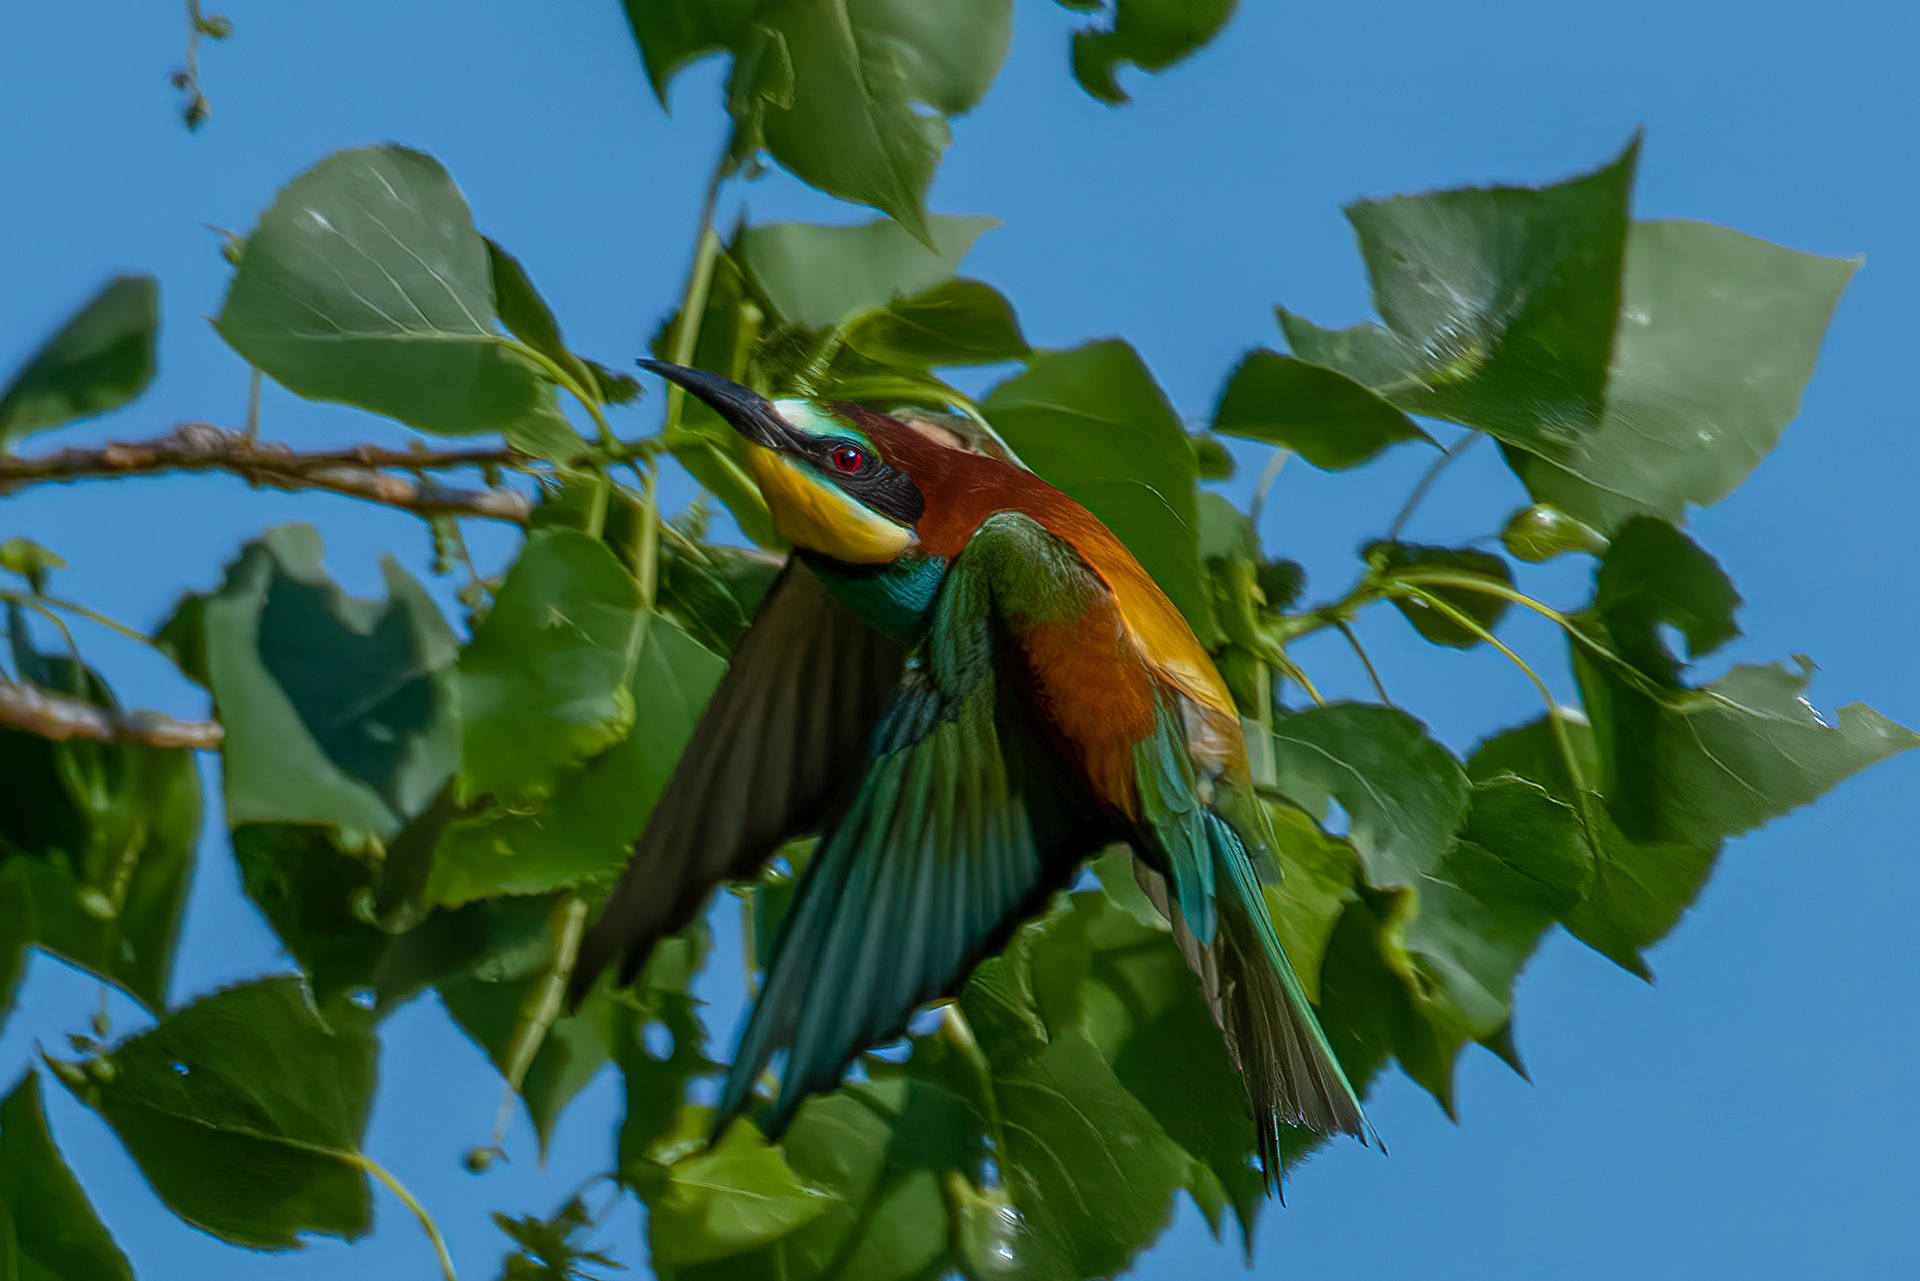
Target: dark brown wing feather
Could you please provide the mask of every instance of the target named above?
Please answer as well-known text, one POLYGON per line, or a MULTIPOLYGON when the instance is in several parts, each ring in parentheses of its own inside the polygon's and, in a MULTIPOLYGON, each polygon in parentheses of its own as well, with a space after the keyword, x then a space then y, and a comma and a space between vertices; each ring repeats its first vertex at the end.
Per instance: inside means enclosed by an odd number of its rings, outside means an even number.
POLYGON ((875 725, 901 678, 905 653, 832 597, 811 570, 795 558, 772 584, 668 783, 603 913, 584 938, 570 987, 570 1002, 577 1002, 603 968, 618 958, 620 983, 629 983, 661 938, 691 923, 717 883, 755 876, 782 841, 820 829, 861 773, 875 725))

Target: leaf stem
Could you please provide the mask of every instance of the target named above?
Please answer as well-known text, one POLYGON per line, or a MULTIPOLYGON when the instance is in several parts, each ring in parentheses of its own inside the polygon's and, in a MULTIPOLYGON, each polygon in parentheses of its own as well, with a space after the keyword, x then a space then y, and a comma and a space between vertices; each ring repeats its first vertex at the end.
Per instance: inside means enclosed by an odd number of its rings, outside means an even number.
POLYGON ((445 1281, 458 1281, 458 1277, 444 1238, 433 1217, 398 1179, 377 1162, 363 1153, 355 1152, 347 1155, 346 1159, 383 1183, 416 1217, 432 1242, 445 1281))
POLYGON ((1365 669, 1382 703, 1389 706, 1393 705, 1373 664, 1347 621, 1343 619, 1334 624, 1346 639, 1365 669))
POLYGON ((1577 796, 1585 791, 1586 784, 1561 707, 1544 682, 1530 666, 1475 619, 1443 597, 1401 580, 1395 593, 1413 596, 1499 651, 1521 670, 1534 685, 1543 700, 1570 781, 1577 796))
MULTIPOLYGON (((728 155, 724 149, 712 171, 702 197, 694 253, 669 355, 674 364, 689 365, 694 358, 707 304, 720 245, 719 238, 712 225, 719 187, 728 169, 728 155)), ((669 431, 680 425, 686 397, 685 389, 674 383, 668 383, 664 428, 669 431)))
POLYGON ((1387 541, 1397 541, 1404 527, 1444 470, 1454 461, 1470 449, 1483 434, 1476 430, 1470 433, 1466 440, 1459 443, 1451 450, 1443 450, 1442 456, 1431 465, 1411 493, 1384 536, 1387 541))
POLYGON ((538 365, 547 376, 575 397, 586 410, 594 422, 600 443, 603 447, 618 449, 622 444, 613 432, 599 405, 598 398, 581 386, 579 382, 557 362, 533 348, 516 340, 502 337, 497 339, 504 346, 538 365))
POLYGON ((503 1140, 510 1098, 522 1090, 527 1073, 559 1012, 576 964, 588 910, 587 900, 579 894, 569 894, 557 904, 549 920, 553 943, 553 958, 542 980, 530 989, 523 1001, 502 1069, 507 1085, 493 1139, 493 1147, 498 1148, 503 1140))

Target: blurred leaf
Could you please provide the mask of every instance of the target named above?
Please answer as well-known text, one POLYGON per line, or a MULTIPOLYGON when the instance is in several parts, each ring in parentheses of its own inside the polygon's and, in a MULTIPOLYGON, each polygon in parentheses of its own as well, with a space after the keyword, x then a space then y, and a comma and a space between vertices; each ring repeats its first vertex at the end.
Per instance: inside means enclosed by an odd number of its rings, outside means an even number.
MULTIPOLYGON (((981 234, 1000 224, 991 217, 931 215, 926 220, 931 246, 915 238, 898 223, 886 219, 841 226, 791 222, 745 227, 738 233, 730 251, 777 320, 809 329, 829 329, 862 314, 887 308, 897 300, 917 298, 943 286, 975 283, 954 281, 955 269, 981 234)), ((813 0, 830 6, 835 0, 813 0)), ((942 308, 937 296, 931 307, 942 308)))
POLYGON ((37 920, 26 860, 16 858, 0 861, 0 1029, 4 1026, 27 966, 27 951, 33 945, 37 932, 37 920))
POLYGON ((163 1201, 186 1221, 230 1242, 258 1249, 297 1249, 301 1232, 355 1238, 370 1229, 369 1196, 358 1146, 368 1117, 375 1080, 376 1041, 359 1021, 330 1022, 316 1011, 298 978, 269 978, 230 988, 201 999, 86 1065, 51 1063, 68 1087, 113 1128, 163 1201))
POLYGON ((1208 432, 1194 433, 1190 438, 1195 451, 1198 478, 1203 481, 1222 481, 1231 479, 1237 471, 1237 464, 1232 454, 1218 437, 1208 432))
POLYGON ((1097 516, 1130 550, 1179 609, 1204 645, 1217 644, 1219 635, 1197 566, 1196 464, 1192 448, 1174 410, 1138 355, 1123 341, 1106 339, 1066 351, 1035 353, 1026 372, 997 385, 980 406, 994 429, 1033 470, 1097 516))
MULTIPOLYGON (((1569 776, 1550 720, 1544 717, 1490 736, 1475 747, 1467 763, 1467 772, 1474 783, 1486 783, 1506 773, 1534 783, 1565 804, 1574 805, 1580 791, 1569 776)), ((1595 779, 1599 767, 1592 730, 1579 712, 1565 712, 1568 734, 1576 762, 1584 779, 1595 779)))
POLYGON ((147 275, 122 275, 113 279, 72 317, 24 366, 0 396, 0 448, 30 434, 114 409, 138 396, 155 371, 155 346, 159 324, 157 282, 147 275))
POLYGON ((387 939, 372 982, 379 1012, 384 1016, 423 988, 472 976, 485 981, 505 982, 521 978, 547 965, 551 954, 549 922, 560 895, 534 897, 502 897, 476 901, 457 908, 431 911, 413 930, 387 939))
POLYGON ((20 537, 13 537, 0 544, 0 568, 27 578, 32 581, 49 570, 66 567, 67 562, 55 552, 30 540, 20 537))
POLYGON ((10 1243, 0 1249, 0 1275, 28 1279, 84 1278, 88 1281, 132 1281, 133 1271, 55 1145, 47 1125, 38 1072, 29 1070, 0 1106, 0 1213, 11 1219, 10 1243))
POLYGON ((626 738, 634 723, 634 704, 627 686, 646 620, 635 580, 600 541, 569 529, 534 530, 458 662, 461 717, 461 789, 468 798, 491 794, 497 804, 510 807, 552 796, 565 769, 626 738))
POLYGON ((1397 709, 1363 704, 1339 703, 1295 713, 1276 723, 1274 734, 1278 791, 1310 814, 1318 812, 1328 797, 1338 801, 1348 814, 1350 838, 1368 883, 1377 889, 1415 885, 1440 864, 1466 816, 1469 798, 1467 778, 1453 755, 1427 735, 1420 723, 1397 709))
POLYGON ((343 402, 393 417, 419 430, 444 435, 569 431, 556 406, 554 389, 536 363, 511 350, 496 328, 493 280, 487 244, 474 230, 466 203, 441 165, 425 154, 390 145, 337 152, 286 186, 250 236, 216 327, 247 360, 302 397, 343 402))
MULTIPOLYGON (((1439 570, 1484 579, 1501 586, 1512 587, 1512 572, 1500 556, 1468 548, 1450 548, 1398 542, 1379 542, 1366 548, 1367 559, 1386 570, 1439 570)), ((1479 636, 1420 600, 1395 596, 1391 601, 1424 638, 1436 644, 1465 649, 1480 643, 1479 636)), ((1421 584, 1422 588, 1450 604, 1491 632, 1508 608, 1508 600, 1486 592, 1452 586, 1421 584)))
MULTIPOLYGON (((1132 101, 1119 86, 1114 73, 1120 63, 1130 62, 1151 73, 1164 70, 1212 40, 1234 11, 1237 0, 1113 0, 1110 27, 1079 30, 1072 39, 1071 65, 1076 79, 1090 95, 1113 106, 1132 101)), ((1093 10, 1101 7, 1098 3, 1061 1, 1070 9, 1093 10)))
POLYGON ((163 631, 191 645, 196 631, 219 717, 226 729, 224 776, 227 818, 233 827, 248 822, 325 823, 337 827, 342 848, 357 852, 369 838, 388 839, 437 795, 455 765, 458 737, 452 694, 457 643, 430 596, 389 557, 382 565, 389 599, 379 603, 350 598, 324 573, 318 535, 310 526, 296 524, 273 528, 243 550, 219 592, 185 604, 163 631), (179 623, 197 610, 197 629, 179 623))
POLYGON ((740 549, 701 543, 698 557, 667 542, 662 545, 659 558, 659 581, 656 608, 716 654, 730 654, 744 635, 762 597, 779 571, 780 562, 772 558, 748 554, 740 549))
POLYGON ((735 38, 736 65, 728 105, 736 120, 735 156, 742 159, 760 144, 805 182, 831 195, 880 208, 925 243, 936 237, 923 208, 925 190, 950 137, 947 118, 968 111, 991 84, 1010 40, 1010 3, 1002 0, 766 0, 756 8, 752 27, 735 38))
POLYGON ((867 313, 849 327, 845 343, 873 361, 926 368, 941 366, 983 364, 1025 357, 1030 351, 1009 302, 997 289, 975 280, 953 279, 892 302, 886 309, 867 313))
MULTIPOLYGON (((33 942, 121 987, 153 1011, 163 1010, 202 818, 200 782, 192 752, 130 743, 108 744, 75 739, 57 742, 9 728, 0 728, 0 911, 0 946, 9 946, 16 965, 22 940, 33 942)), ((16 610, 12 628, 16 665, 24 676, 55 689, 111 708, 114 700, 97 676, 65 659, 35 653, 16 610)), ((3 986, 9 998, 17 967, 3 986)))
POLYGON ((1364 385, 1333 368, 1259 349, 1248 355, 1226 383, 1211 426, 1214 431, 1290 448, 1318 468, 1339 471, 1366 461, 1391 444, 1408 439, 1432 440, 1410 418, 1364 385))
POLYGON ((568 350, 551 310, 535 288, 519 261, 490 238, 482 237, 487 251, 492 294, 500 321, 515 337, 556 364, 590 394, 597 390, 595 378, 582 361, 568 350))
MULTIPOLYGON (((609 1059, 609 1003, 604 995, 593 994, 571 1013, 562 1011, 543 1036, 518 1091, 535 1129, 542 1159, 564 1107, 609 1059)), ((502 981, 470 976, 440 983, 438 990, 449 1015, 487 1054, 497 1069, 505 1075, 532 998, 548 982, 545 962, 527 977, 502 981)))
POLYGON ((622 1266, 603 1253, 585 1250, 585 1241, 578 1239, 591 1232, 595 1224, 578 1195, 574 1196, 551 1218, 543 1220, 530 1216, 514 1218, 496 1212, 492 1217, 496 1225, 520 1247, 503 1261, 502 1281, 572 1281, 587 1278, 583 1265, 624 1270, 622 1266))
POLYGON ((1836 259, 1789 250, 1730 229, 1699 222, 1673 220, 1634 223, 1628 232, 1620 314, 1608 374, 1605 410, 1597 422, 1509 459, 1533 495, 1605 531, 1640 511, 1680 520, 1687 502, 1709 505, 1728 495, 1771 449, 1799 409, 1801 391, 1812 372, 1827 321, 1860 259, 1836 259))
POLYGON ((623 0, 623 6, 655 94, 664 109, 667 105, 667 87, 679 70, 704 55, 729 50, 743 40, 759 0, 623 0))
POLYGON ((725 663, 661 618, 650 621, 625 691, 634 711, 635 733, 576 769, 556 775, 556 789, 543 805, 493 811, 451 824, 440 841, 427 891, 428 900, 448 907, 501 893, 532 894, 598 882, 618 874, 691 733, 700 712, 725 669, 725 663))
POLYGON ((779 1149, 767 1144, 748 1121, 735 1122, 714 1146, 700 1149, 671 1164, 664 1185, 648 1201, 648 1246, 655 1269, 663 1271, 724 1258, 773 1242, 823 1213, 834 1198, 793 1174, 779 1149))

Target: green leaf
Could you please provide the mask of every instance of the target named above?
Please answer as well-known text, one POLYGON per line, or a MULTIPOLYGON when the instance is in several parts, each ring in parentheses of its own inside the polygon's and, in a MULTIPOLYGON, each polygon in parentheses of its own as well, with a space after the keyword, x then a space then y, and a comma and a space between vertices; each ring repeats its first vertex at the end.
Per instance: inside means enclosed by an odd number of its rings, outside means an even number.
POLYGON ((1350 842, 1326 835, 1305 813, 1277 804, 1269 807, 1282 876, 1279 882, 1262 887, 1277 931, 1288 959, 1309 998, 1318 998, 1321 962, 1333 930, 1347 902, 1353 899, 1357 862, 1350 842))
POLYGON ((790 1169, 779 1148, 768 1145, 748 1121, 733 1123, 719 1142, 672 1163, 663 1185, 648 1201, 648 1244, 654 1266, 662 1271, 720 1259, 772 1243, 822 1214, 832 1203, 832 1195, 801 1179, 790 1169))
POLYGON ((33 356, 0 395, 0 448, 33 433, 111 410, 134 399, 152 378, 155 368, 155 345, 159 324, 157 282, 148 275, 119 275, 72 316, 33 356))
POLYGON ((655 617, 646 627, 644 641, 625 688, 637 728, 630 736, 572 772, 556 775, 556 789, 543 805, 487 813, 450 824, 436 851, 426 898, 449 907, 502 893, 531 894, 599 882, 618 874, 691 733, 700 712, 725 669, 725 663, 664 620, 655 617))
POLYGON ((1629 840, 1615 824, 1598 793, 1582 796, 1582 815, 1594 846, 1593 875, 1583 899, 1560 917, 1571 933, 1630 972, 1650 981, 1653 974, 1640 954, 1670 931, 1703 886, 1720 849, 1718 840, 1702 845, 1671 842, 1629 840))
POLYGON ((1826 723, 1804 698, 1809 676, 1776 666, 1739 665, 1719 681, 1676 696, 1643 719, 1634 703, 1652 701, 1612 681, 1588 660, 1576 658, 1576 669, 1594 721, 1601 765, 1601 788, 1622 831, 1636 841, 1707 845, 1750 830, 1807 803, 1861 768, 1919 744, 1920 737, 1858 702, 1839 709, 1837 726, 1826 723), (1630 738, 1620 732, 1629 725, 1636 731, 1630 738))
MULTIPOLYGON (((1398 542, 1379 542, 1366 547, 1366 558, 1383 570, 1436 570, 1487 581, 1488 585, 1512 587, 1512 573, 1505 561, 1497 555, 1468 548, 1450 548, 1398 542)), ((1479 634, 1459 624, 1419 598, 1395 597, 1391 601, 1424 638, 1436 644, 1465 649, 1481 643, 1479 634)), ((1509 607, 1506 598, 1483 591, 1448 585, 1420 584, 1422 588, 1477 622, 1486 631, 1490 633, 1509 607)))
MULTIPOLYGON (((590 995, 577 1010, 558 1016, 543 1036, 518 1090, 534 1126, 542 1159, 564 1106, 589 1082, 609 1058, 610 1005, 604 995, 590 995)), ((507 1072, 531 1005, 549 981, 544 964, 535 973, 508 981, 469 976, 441 983, 437 989, 450 1016, 486 1053, 502 1074, 507 1072)))
POLYGON ((1733 617, 1742 600, 1718 564, 1685 535, 1661 519, 1636 516, 1618 530, 1596 574, 1593 608, 1620 653, 1638 669, 1671 685, 1678 682, 1680 666, 1656 630, 1663 623, 1677 628, 1686 639, 1689 658, 1704 657, 1740 633, 1733 617))
POLYGON ((1502 531, 1501 540, 1510 555, 1530 563, 1540 563, 1570 551, 1581 551, 1593 555, 1604 555, 1609 541, 1591 527, 1548 504, 1535 503, 1515 512, 1502 531))
POLYGON ((11 1221, 11 1248, 0 1247, 0 1275, 27 1278, 85 1278, 89 1281, 133 1281, 132 1269, 58 1151, 47 1126, 38 1073, 30 1070, 0 1106, 0 1209, 11 1221))
POLYGON ((627 684, 646 622, 636 582, 601 541, 570 529, 535 530, 458 660, 461 718, 461 790, 470 797, 492 794, 497 804, 512 807, 553 795, 563 770, 625 738, 634 725, 634 705, 627 684))
POLYGON ((753 147, 757 131, 773 157, 807 183, 831 195, 880 208, 926 244, 936 239, 922 205, 930 178, 950 138, 947 118, 967 111, 987 89, 1005 55, 1011 35, 1009 0, 763 0, 754 14, 756 39, 736 44, 737 63, 728 107, 736 116, 736 156, 753 147))
POLYGON ((1065 351, 1035 353, 1026 372, 997 385, 980 406, 994 429, 1034 471, 1099 517, 1139 560, 1182 613, 1204 645, 1217 644, 1218 631, 1198 568, 1194 454, 1176 413, 1138 355, 1122 340, 1103 340, 1065 351))
POLYGON ((1030 351, 1008 300, 995 288, 975 280, 954 279, 893 302, 888 308, 864 316, 848 329, 846 344, 874 361, 922 368, 982 364, 1025 357, 1030 351))
POLYGON ((216 327, 241 355, 300 396, 356 405, 434 434, 543 433, 568 429, 556 406, 554 388, 537 363, 512 350, 496 328, 493 279, 487 244, 474 230, 466 203, 443 168, 427 155, 390 145, 338 152, 287 185, 250 236, 216 327))
POLYGON ((621 1266, 605 1254, 587 1250, 583 1239, 596 1225, 579 1196, 575 1195, 551 1219, 541 1220, 532 1216, 513 1218, 496 1212, 492 1217, 496 1225, 521 1248, 503 1262, 503 1281, 590 1281, 581 1265, 595 1265, 617 1269, 621 1266))
POLYGON ((885 220, 842 226, 801 223, 778 223, 742 228, 730 249, 756 293, 779 321, 809 329, 825 329, 954 282, 956 268, 981 234, 999 225, 999 220, 982 216, 929 215, 925 243, 896 222, 885 220))
POLYGON ((1604 530, 1641 511, 1680 520, 1686 503, 1713 504, 1735 489, 1798 413, 1801 392, 1813 369, 1827 322, 1847 282, 1863 260, 1830 258, 1790 250, 1726 228, 1690 220, 1633 223, 1627 238, 1621 308, 1608 374, 1605 409, 1598 422, 1510 460, 1533 496, 1604 530))
MULTIPOLYGON (((1213 39, 1233 13, 1237 0, 1113 0, 1111 25, 1107 29, 1091 28, 1074 33, 1070 62, 1076 79, 1090 95, 1113 106, 1132 101, 1118 84, 1114 73, 1120 64, 1130 62, 1149 72, 1158 72, 1180 61, 1213 39)), ((1071 9, 1099 9, 1100 3, 1062 2, 1071 9)))
POLYGON ((1643 512, 1679 520, 1687 503, 1714 503, 1740 482, 1794 415, 1832 307, 1857 263, 1797 253, 1726 229, 1681 221, 1628 224, 1627 210, 1638 140, 1617 161, 1595 173, 1543 188, 1468 188, 1350 206, 1385 327, 1369 323, 1334 332, 1281 311, 1282 325, 1297 356, 1347 375, 1408 412, 1456 421, 1494 434, 1533 496, 1604 532, 1643 512))
MULTIPOLYGON (((191 751, 75 740, 55 742, 18 730, 0 727, 0 858, 4 858, 0 941, 17 964, 23 940, 33 942, 125 989, 150 1009, 163 1010, 200 827, 201 797, 198 772, 191 751)), ((35 654, 17 612, 12 627, 17 666, 24 677, 111 708, 113 699, 97 676, 69 661, 35 654)), ((9 999, 18 968, 3 986, 9 999)))
POLYGON ((743 42, 759 0, 623 0, 623 7, 653 89, 663 108, 667 106, 667 88, 679 70, 704 55, 730 49, 743 42))
POLYGON ((230 1242, 259 1249, 295 1249, 303 1232, 354 1238, 370 1229, 369 1196, 359 1144, 367 1121, 375 1080, 376 1041, 350 1008, 327 1019, 316 1011, 296 978, 269 978, 207 996, 86 1064, 50 1064, 72 1091, 112 1126, 161 1198, 183 1219, 230 1242))
POLYGON ((1378 890, 1413 885, 1436 868, 1450 848, 1468 810, 1468 780, 1457 760, 1411 717, 1394 708, 1341 702, 1288 716, 1275 726, 1276 783, 1280 792, 1308 813, 1319 813, 1328 797, 1338 801, 1349 817, 1349 834, 1368 883, 1378 890))
POLYGON ((1258 349, 1246 357, 1227 382, 1215 412, 1213 431, 1290 448, 1318 468, 1340 471, 1366 461, 1390 445, 1408 439, 1432 440, 1409 417, 1360 383, 1339 371, 1292 357, 1258 349))
POLYGON ((1579 902, 1592 878, 1594 859, 1577 809, 1535 782, 1521 776, 1499 775, 1485 781, 1476 780, 1463 837, 1533 883, 1527 891, 1514 896, 1524 899, 1536 899, 1559 913, 1579 902))
POLYGON ((230 839, 244 890, 259 909, 289 954, 308 976, 318 1000, 327 1001, 339 993, 373 983, 390 938, 375 922, 376 870, 369 860, 343 851, 332 827, 320 824, 246 823, 235 826, 230 839))
POLYGON ((388 839, 432 800, 453 770, 458 740, 452 690, 457 642, 429 595, 389 557, 382 563, 389 598, 381 603, 350 598, 324 573, 318 534, 299 524, 274 528, 244 549, 218 592, 182 607, 198 610, 199 628, 164 627, 191 647, 195 630, 218 713, 226 730, 224 782, 228 822, 235 826, 249 822, 325 823, 337 827, 342 847, 358 851, 369 838, 388 839))
POLYGON ((670 618, 712 652, 730 655, 746 631, 762 597, 779 571, 780 561, 727 546, 700 544, 697 556, 667 542, 660 549, 656 609, 670 618))

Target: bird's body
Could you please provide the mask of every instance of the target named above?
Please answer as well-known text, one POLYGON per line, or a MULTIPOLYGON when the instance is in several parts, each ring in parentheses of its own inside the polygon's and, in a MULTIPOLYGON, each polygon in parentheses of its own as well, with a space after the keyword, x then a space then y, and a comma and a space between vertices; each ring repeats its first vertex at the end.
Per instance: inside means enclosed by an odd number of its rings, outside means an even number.
POLYGON ((928 432, 853 406, 774 405, 707 374, 661 366, 728 416, 751 442, 748 459, 777 523, 800 553, 771 590, 581 958, 584 981, 617 953, 628 978, 662 934, 686 924, 717 880, 753 875, 784 838, 819 832, 719 1103, 720 1125, 749 1104, 753 1086, 778 1051, 789 1052, 767 1128, 777 1134, 807 1094, 834 1088, 857 1053, 898 1036, 919 1007, 956 992, 972 968, 1071 879, 1085 857, 1118 840, 1133 847, 1141 882, 1167 915, 1247 1081, 1268 1176, 1277 1177, 1280 1123, 1364 1135, 1365 1119, 1278 944, 1255 868, 1273 865, 1266 813, 1252 791, 1239 721, 1226 688, 1183 618, 1123 545, 1087 510, 1015 464, 950 446, 928 432))

